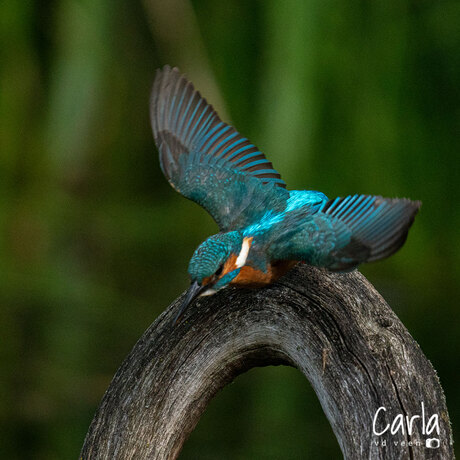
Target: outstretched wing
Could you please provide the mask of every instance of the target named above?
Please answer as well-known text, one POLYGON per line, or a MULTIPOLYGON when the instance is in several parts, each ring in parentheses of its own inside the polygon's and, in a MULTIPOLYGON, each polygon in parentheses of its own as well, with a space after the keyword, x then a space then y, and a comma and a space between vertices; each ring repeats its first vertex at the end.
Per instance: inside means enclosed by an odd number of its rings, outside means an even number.
POLYGON ((266 210, 272 208, 282 210, 288 197, 284 182, 272 165, 258 149, 232 127, 221 121, 216 112, 185 77, 179 73, 178 69, 167 66, 157 72, 152 91, 150 112, 154 138, 159 151, 162 171, 172 186, 183 195, 204 207, 218 224, 222 231, 243 227, 260 218, 266 210))
POLYGON ((344 271, 352 269, 362 263, 376 261, 392 255, 403 245, 407 237, 408 231, 421 204, 407 199, 389 199, 378 196, 354 195, 327 201, 313 214, 302 214, 302 210, 294 211, 287 215, 277 232, 278 236, 269 249, 271 258, 302 260, 310 264, 327 268, 333 271, 344 271))

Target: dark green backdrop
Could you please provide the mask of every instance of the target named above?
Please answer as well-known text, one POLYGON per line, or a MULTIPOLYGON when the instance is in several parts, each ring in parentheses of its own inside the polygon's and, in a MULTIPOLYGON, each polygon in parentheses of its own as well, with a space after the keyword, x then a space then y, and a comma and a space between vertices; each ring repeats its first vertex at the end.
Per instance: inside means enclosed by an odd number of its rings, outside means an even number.
MULTIPOLYGON (((230 122, 266 152, 291 188, 319 189, 331 197, 357 192, 410 197, 424 202, 404 249, 387 261, 361 268, 397 313, 436 368, 444 388, 454 428, 460 423, 458 381, 459 229, 460 35, 460 2, 395 0, 384 2, 316 1, 174 0, 162 1, 80 0, 28 1, 6 0, 0 3, 1 65, 0 114, 0 350, 1 356, 0 457, 50 459, 76 458, 94 412, 116 369, 144 330, 187 285, 187 262, 197 244, 217 228, 205 211, 174 193, 161 174, 150 129, 148 99, 155 68, 167 63, 181 67, 230 122)), ((183 450, 183 459, 341 458, 338 446, 308 382, 297 371, 287 368, 256 369, 237 379, 215 399, 183 450)))

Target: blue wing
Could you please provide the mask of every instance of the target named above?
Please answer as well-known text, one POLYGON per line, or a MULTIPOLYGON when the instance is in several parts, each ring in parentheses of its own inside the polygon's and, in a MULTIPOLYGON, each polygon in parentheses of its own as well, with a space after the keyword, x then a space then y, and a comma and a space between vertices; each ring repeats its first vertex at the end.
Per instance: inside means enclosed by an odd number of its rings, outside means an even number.
POLYGON ((232 127, 221 121, 216 112, 177 69, 166 66, 157 72, 152 91, 150 112, 154 138, 160 154, 160 162, 163 173, 174 188, 186 197, 203 206, 214 218, 222 231, 239 228, 257 220, 269 208, 283 210, 288 197, 284 182, 272 165, 258 149, 232 127))
POLYGON ((286 215, 286 219, 275 229, 276 237, 269 249, 271 259, 282 259, 301 260, 313 265, 324 267, 334 271, 344 271, 352 269, 364 262, 370 262, 386 258, 398 250, 405 242, 408 232, 421 203, 403 199, 389 199, 378 196, 354 195, 327 201, 325 199, 315 212, 311 207, 297 209, 286 215))

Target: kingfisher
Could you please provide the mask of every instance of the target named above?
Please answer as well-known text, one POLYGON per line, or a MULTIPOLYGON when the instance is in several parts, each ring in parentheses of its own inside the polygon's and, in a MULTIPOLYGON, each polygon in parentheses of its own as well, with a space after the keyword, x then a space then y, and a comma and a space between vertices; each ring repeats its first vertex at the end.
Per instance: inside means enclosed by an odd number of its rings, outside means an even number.
POLYGON ((299 262, 337 272, 351 271, 363 263, 381 260, 393 254, 403 245, 421 203, 407 199, 391 199, 380 196, 357 194, 330 199, 320 191, 288 190, 280 175, 259 149, 233 127, 221 120, 215 110, 178 69, 165 66, 156 72, 150 102, 150 115, 154 138, 158 151, 162 171, 173 188, 187 198, 194 201, 206 209, 216 222, 220 231, 200 244, 192 256, 188 268, 191 282, 174 321, 175 325, 187 307, 199 296, 211 295, 228 286, 259 288, 273 283, 299 262))

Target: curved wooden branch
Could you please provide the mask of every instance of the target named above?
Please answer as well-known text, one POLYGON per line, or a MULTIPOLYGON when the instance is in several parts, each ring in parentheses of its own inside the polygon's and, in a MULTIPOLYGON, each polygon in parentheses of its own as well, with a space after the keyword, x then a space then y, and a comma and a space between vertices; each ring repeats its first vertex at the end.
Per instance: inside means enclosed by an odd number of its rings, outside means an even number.
POLYGON ((172 329, 170 322, 178 307, 178 300, 152 324, 135 346, 116 374, 104 397, 87 434, 81 455, 85 459, 172 459, 177 457, 184 442, 195 426, 211 398, 238 375, 255 366, 284 364, 296 367, 309 379, 333 428, 345 458, 350 459, 398 459, 453 458, 451 430, 443 392, 435 371, 407 330, 371 284, 360 273, 334 274, 300 264, 279 282, 267 288, 253 291, 226 289, 213 296, 200 299, 185 314, 181 323, 172 329), (422 402, 425 420, 412 418, 412 433, 408 434, 405 417, 422 416, 422 402), (426 447, 426 438, 439 439, 439 448, 432 449, 426 447), (373 422, 376 413, 382 406, 376 417, 375 430, 380 433, 389 423, 388 431, 379 436, 373 434, 373 422), (404 423, 404 433, 399 423, 402 419, 404 423), (440 433, 436 433, 436 419, 440 433))

